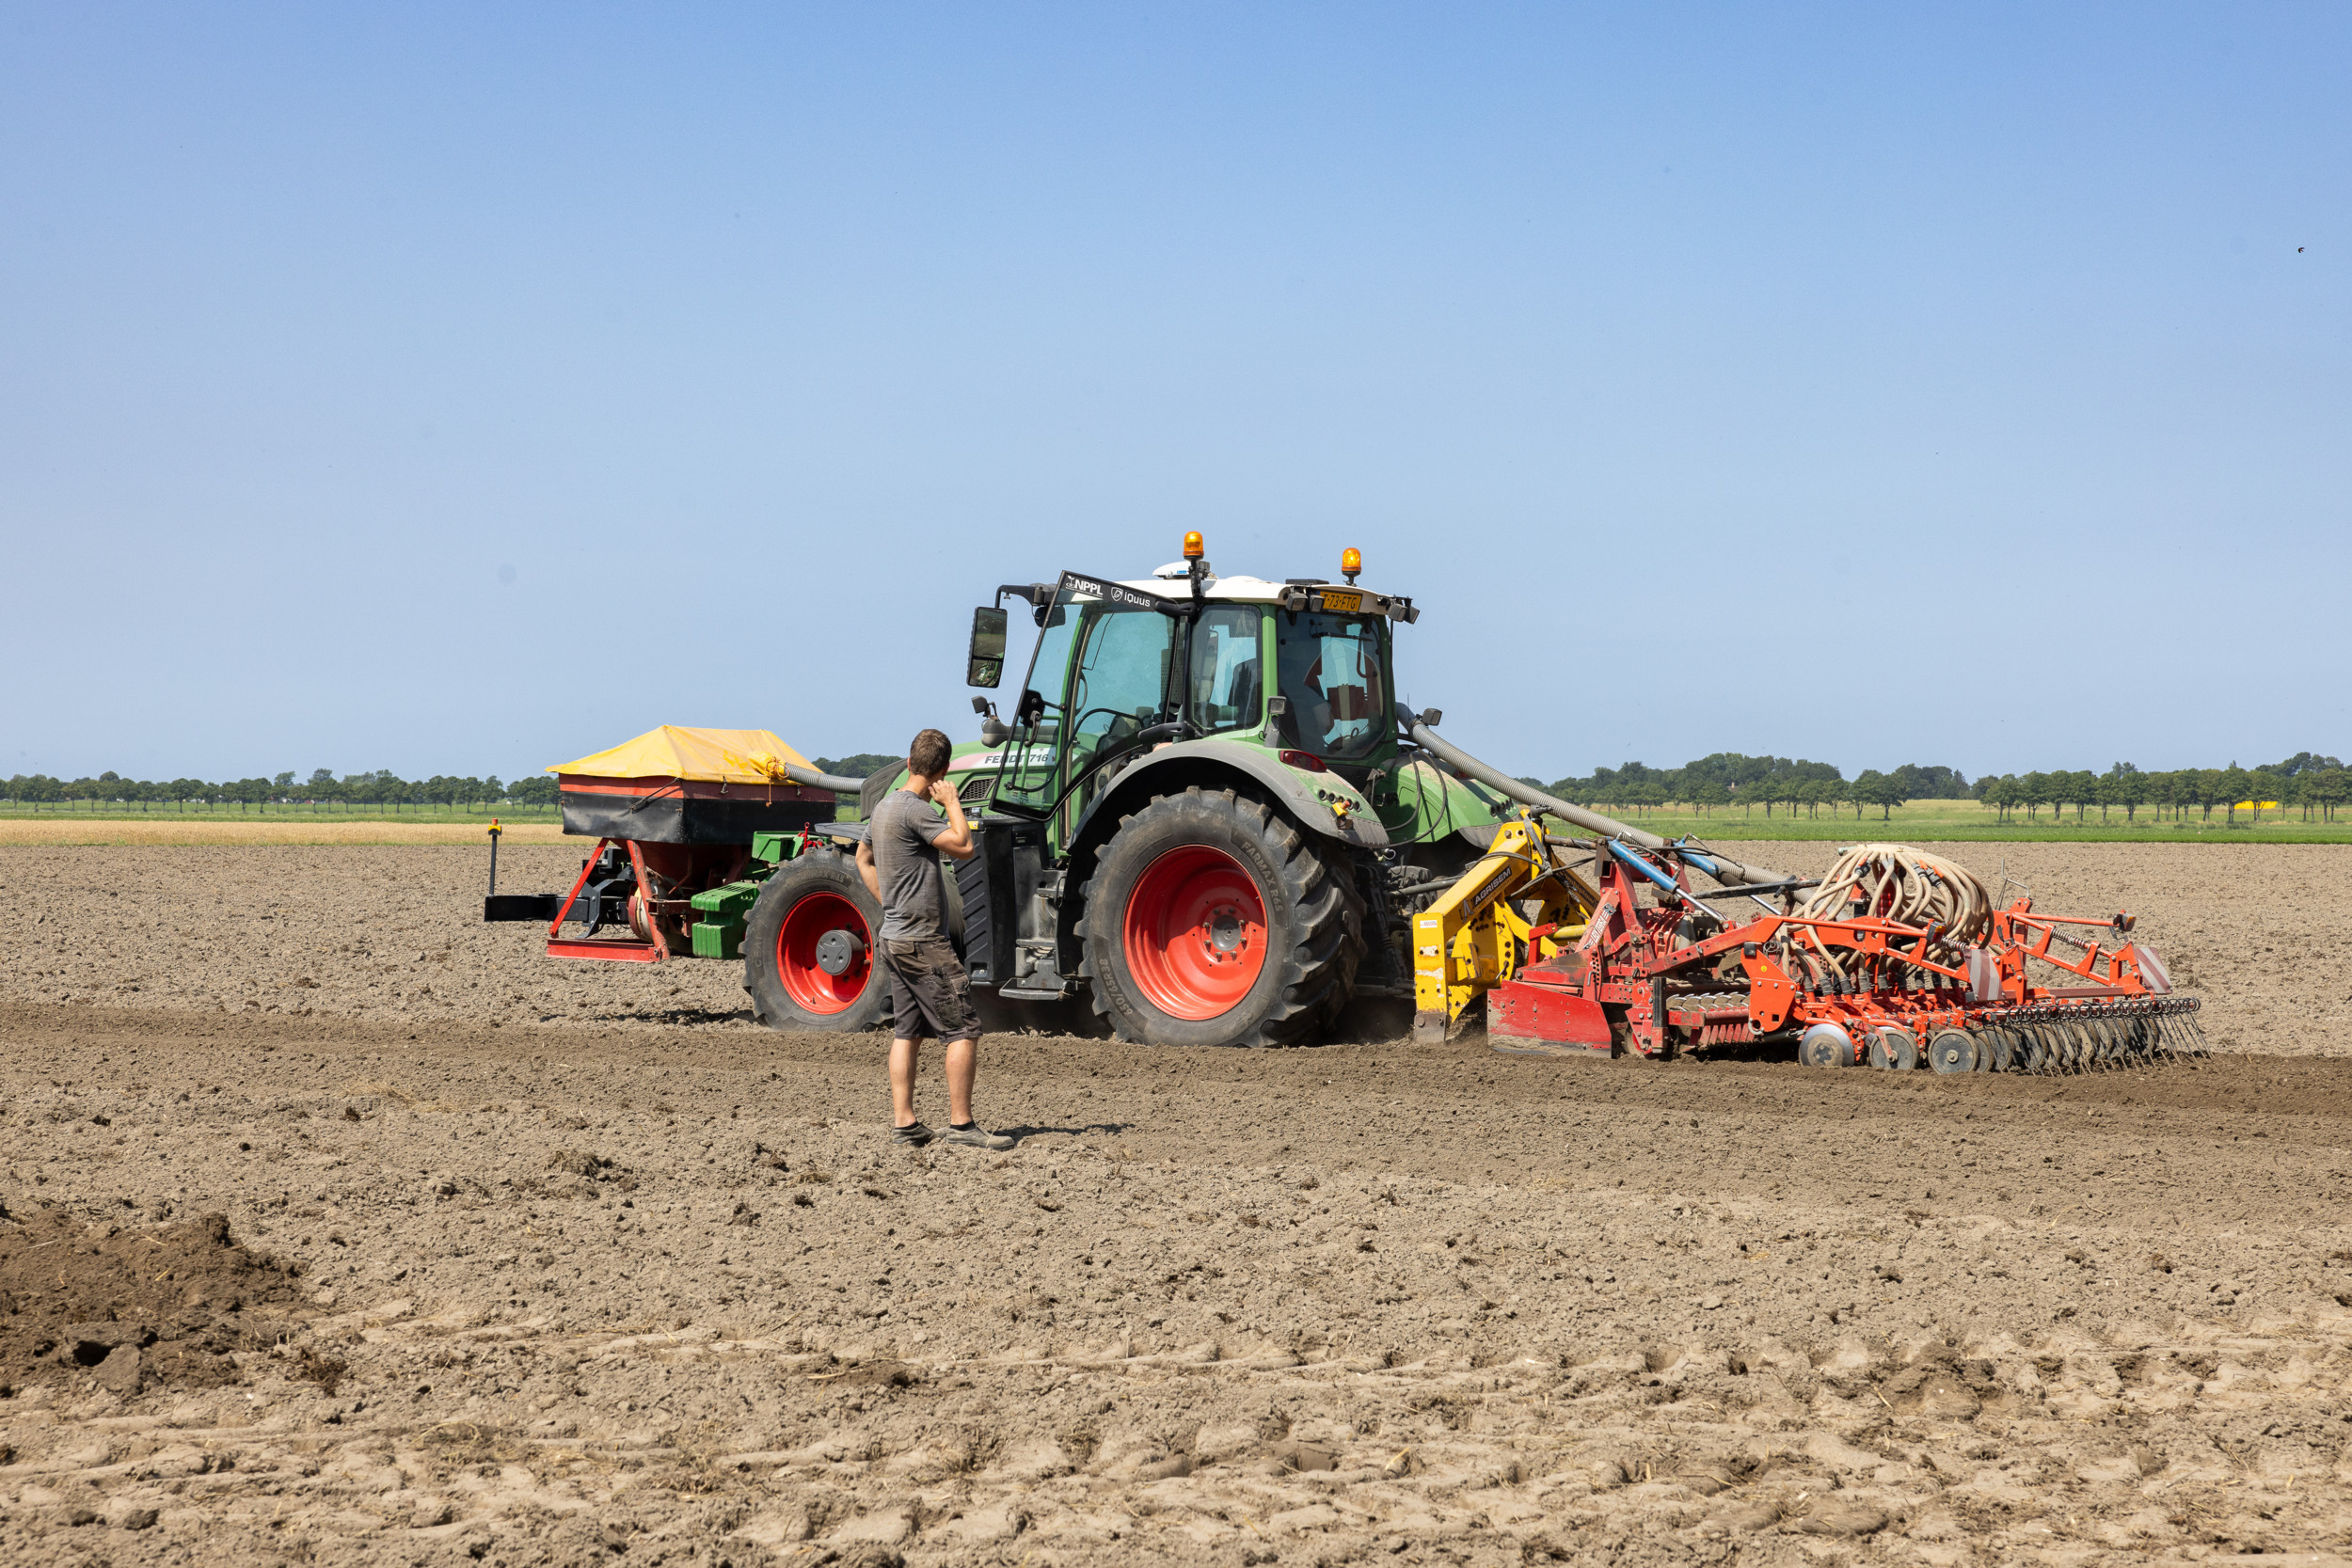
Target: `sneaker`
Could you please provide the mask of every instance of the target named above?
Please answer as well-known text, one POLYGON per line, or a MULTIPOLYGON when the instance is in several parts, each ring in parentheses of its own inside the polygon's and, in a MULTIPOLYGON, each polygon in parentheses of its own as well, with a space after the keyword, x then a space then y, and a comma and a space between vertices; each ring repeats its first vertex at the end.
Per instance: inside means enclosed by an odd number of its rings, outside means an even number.
POLYGON ((917 1147, 925 1146, 938 1135, 926 1125, 919 1121, 903 1127, 894 1127, 892 1140, 893 1144, 917 1147))
POLYGON ((938 1135, 943 1142, 993 1151, 1007 1150, 1015 1147, 1016 1140, 1009 1136, 986 1131, 976 1123, 960 1130, 952 1126, 938 1135))

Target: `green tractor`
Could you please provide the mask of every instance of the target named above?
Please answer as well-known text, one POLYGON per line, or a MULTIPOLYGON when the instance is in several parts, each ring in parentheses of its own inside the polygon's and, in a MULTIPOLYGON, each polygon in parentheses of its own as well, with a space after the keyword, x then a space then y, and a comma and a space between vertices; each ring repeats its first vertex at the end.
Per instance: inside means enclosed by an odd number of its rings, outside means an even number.
MULTIPOLYGON (((1192 534, 1184 560, 1143 580, 1115 581, 1065 571, 1056 582, 1005 586, 974 614, 967 683, 996 689, 1007 662, 1010 599, 1025 605, 1038 633, 1009 716, 976 695, 981 738, 956 748, 949 772, 975 829, 977 854, 954 865, 961 896, 950 921, 978 1000, 1040 1010, 1081 1006, 1123 1038, 1176 1045, 1293 1045, 1316 1041, 1354 999, 1414 997, 1406 919, 1482 852, 1513 802, 1463 778, 1399 732, 1391 631, 1419 618, 1410 599, 1357 588, 1358 552, 1344 552, 1342 583, 1216 576, 1192 534)), ((887 989, 871 950, 881 915, 852 860, 863 823, 842 823, 760 846, 774 864, 744 918, 745 985, 761 1022, 777 1029, 864 1031, 885 1022, 887 989)), ((862 816, 907 777, 901 766, 863 782, 862 816)))

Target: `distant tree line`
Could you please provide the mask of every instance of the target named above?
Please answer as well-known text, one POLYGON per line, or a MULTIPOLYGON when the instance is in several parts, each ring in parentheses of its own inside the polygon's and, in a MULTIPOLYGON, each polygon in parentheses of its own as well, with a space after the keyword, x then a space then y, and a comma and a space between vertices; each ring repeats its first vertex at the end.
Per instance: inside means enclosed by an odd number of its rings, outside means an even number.
POLYGON ((2133 823, 2139 809, 2184 818, 2194 808, 2207 819, 2219 808, 2233 823, 2235 811, 2249 803, 2298 811, 2304 819, 2332 820, 2352 797, 2352 780, 2338 758, 2307 752, 2266 767, 2148 771, 2123 762, 2098 775, 2086 770, 1988 775, 1974 783, 1951 767, 1907 765, 1886 772, 1869 768, 1849 781, 1836 766, 1799 759, 1720 752, 1673 769, 1652 768, 1637 762, 1538 786, 1576 804, 1630 815, 1671 807, 1706 814, 1726 806, 1819 816, 1821 809, 1851 807, 1857 816, 1876 805, 1887 820, 1893 809, 1915 800, 1975 799, 1995 808, 2003 820, 2015 809, 2035 821, 2041 809, 2074 809, 2078 823, 2095 806, 2106 822, 2119 809, 2133 823))
POLYGON ((2352 782, 2339 759, 2306 752, 2279 764, 2261 767, 2146 771, 2130 763, 2118 763, 2100 775, 2086 770, 2037 772, 1981 778, 1971 792, 2005 817, 2022 808, 2030 822, 2045 807, 2058 814, 2072 805, 2079 822, 2094 805, 2106 822, 2111 811, 2122 810, 2130 823, 2139 809, 2185 820, 2193 808, 2207 821, 2218 807, 2233 825, 2236 810, 2250 805, 2257 815, 2272 802, 2282 811, 2297 810, 2303 819, 2332 822, 2352 795, 2352 782))
MULTIPOLYGON (((2135 823, 2138 810, 2184 819, 2193 808, 2207 821, 2217 809, 2230 820, 2249 803, 2297 811, 2304 820, 2334 821, 2352 798, 2352 777, 2338 758, 2307 752, 2264 767, 2149 771, 2121 761, 2103 773, 2059 770, 1984 776, 1972 784, 1957 768, 1908 764, 1889 771, 1867 769, 1850 781, 1833 764, 1721 752, 1669 770, 1634 762, 1546 784, 1530 776, 1522 781, 1577 804, 1628 816, 1673 808, 1706 814, 1727 807, 1819 816, 1822 808, 1852 808, 1857 818, 1874 805, 1887 820, 1893 809, 1916 800, 1974 799, 1994 808, 2004 820, 2016 810, 2034 822, 2042 810, 2074 810, 2079 823, 2094 806, 2106 822, 2116 810, 2135 823)), ((130 780, 113 772, 69 781, 40 774, 12 776, 0 790, 12 804, 163 807, 326 808, 554 806, 557 782, 544 773, 516 781, 442 775, 411 781, 384 769, 341 776, 320 768, 300 783, 293 772, 215 783, 190 778, 157 781, 130 780)), ((813 759, 821 771, 861 777, 904 760, 882 752, 813 759)))
POLYGON ((818 770, 841 776, 866 778, 883 767, 903 768, 906 759, 904 753, 890 755, 879 753, 853 753, 838 758, 813 758, 813 765, 818 770))
POLYGON ((294 771, 216 783, 191 778, 153 781, 127 779, 110 770, 94 778, 62 780, 40 774, 13 776, 5 784, 5 796, 11 803, 61 806, 76 803, 171 808, 230 805, 262 811, 271 806, 326 808, 430 806, 477 808, 505 805, 553 806, 558 794, 555 779, 542 775, 502 784, 500 779, 437 775, 427 779, 405 780, 387 769, 338 776, 322 768, 299 783, 294 771))
POLYGON ((1719 752, 1672 769, 1657 769, 1635 761, 1615 768, 1597 768, 1591 776, 1563 778, 1540 788, 1578 805, 1633 814, 1677 806, 1706 814, 1728 806, 1818 816, 1821 808, 1852 806, 1858 817, 1867 806, 1879 806, 1884 819, 1893 808, 1915 800, 1968 798, 1969 781, 1954 768, 1906 765, 1890 772, 1869 769, 1848 781, 1835 765, 1784 757, 1719 752))
MULTIPOLYGON (((272 807, 317 809, 433 807, 478 809, 522 806, 553 807, 558 801, 558 782, 544 773, 505 783, 495 777, 437 775, 408 781, 387 769, 337 776, 331 769, 318 768, 301 781, 294 771, 215 783, 193 778, 150 781, 126 778, 111 770, 95 777, 63 780, 43 774, 15 775, 0 785, 0 794, 9 804, 90 809, 114 806, 156 809, 236 807, 263 813, 272 807)), ((904 758, 856 752, 841 758, 815 758, 815 766, 824 771, 865 778, 885 765, 901 766, 904 758)))

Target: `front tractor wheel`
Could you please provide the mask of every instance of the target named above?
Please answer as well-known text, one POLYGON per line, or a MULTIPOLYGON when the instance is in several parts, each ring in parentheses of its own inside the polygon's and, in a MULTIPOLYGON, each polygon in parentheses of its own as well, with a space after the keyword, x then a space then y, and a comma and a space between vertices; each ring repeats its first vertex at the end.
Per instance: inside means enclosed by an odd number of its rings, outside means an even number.
POLYGON ((745 985, 759 1022, 771 1029, 853 1033, 875 1028, 882 1021, 886 991, 882 964, 873 951, 882 911, 848 856, 819 850, 784 864, 764 885, 748 916, 744 939, 745 985))
POLYGON ((1270 1046, 1304 1043, 1347 1001, 1363 951, 1363 914, 1347 864, 1262 803, 1227 791, 1193 789, 1155 800, 1125 819, 1102 852, 1088 888, 1080 933, 1093 1006, 1123 1038, 1156 1044, 1270 1046))

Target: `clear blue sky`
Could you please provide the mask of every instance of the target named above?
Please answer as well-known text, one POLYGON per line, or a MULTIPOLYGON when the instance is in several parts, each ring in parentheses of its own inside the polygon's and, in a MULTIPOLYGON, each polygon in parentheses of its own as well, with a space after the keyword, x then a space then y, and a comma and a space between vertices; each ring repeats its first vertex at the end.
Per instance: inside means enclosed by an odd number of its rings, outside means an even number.
POLYGON ((1001 580, 1149 571, 1198 526, 1221 569, 1276 577, 1332 573, 1343 545, 1427 611, 1401 639, 1404 693, 1477 753, 1542 777, 1729 749, 1883 768, 2179 767, 2352 750, 2345 689, 2352 444, 2352 11, 2343 7, 1525 7, 58 6, 0 8, 0 540, 7 566, 0 773, 526 772, 665 722, 771 727, 811 755, 897 747, 925 722, 971 731, 960 651, 969 607, 1001 580))

